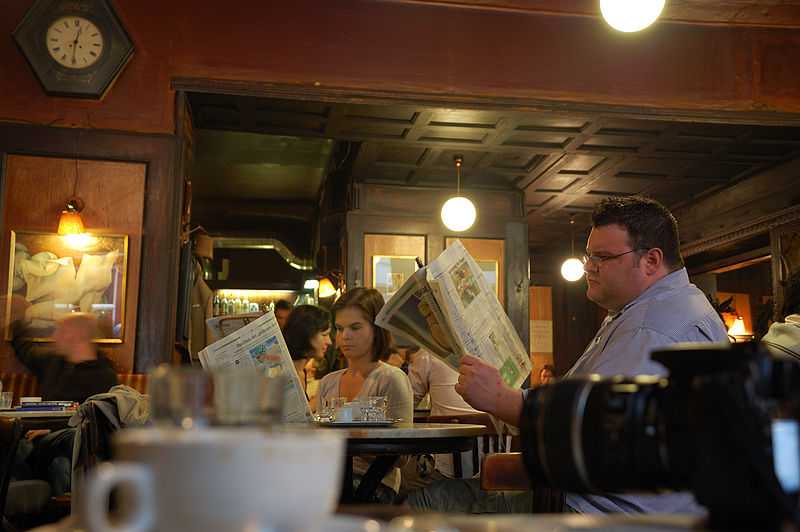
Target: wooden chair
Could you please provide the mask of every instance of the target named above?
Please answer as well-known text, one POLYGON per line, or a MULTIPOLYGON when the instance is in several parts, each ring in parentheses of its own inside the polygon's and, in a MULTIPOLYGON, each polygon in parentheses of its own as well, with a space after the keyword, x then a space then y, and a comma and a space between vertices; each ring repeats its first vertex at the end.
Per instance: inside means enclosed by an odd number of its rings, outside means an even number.
MULTIPOLYGON (((472 453, 473 471, 479 471, 481 463, 481 456, 491 453, 502 452, 510 447, 510 436, 498 434, 489 415, 485 413, 480 412, 475 413, 429 416, 415 420, 415 422, 468 424, 484 425, 488 431, 482 436, 475 439, 472 453)), ((463 478, 463 470, 460 453, 454 451, 453 458, 454 474, 456 478, 463 478)))
POLYGON ((485 456, 481 470, 481 489, 485 491, 531 491, 533 513, 560 513, 564 511, 564 496, 561 491, 541 483, 533 483, 529 477, 523 460, 522 453, 518 452, 489 454, 485 456))

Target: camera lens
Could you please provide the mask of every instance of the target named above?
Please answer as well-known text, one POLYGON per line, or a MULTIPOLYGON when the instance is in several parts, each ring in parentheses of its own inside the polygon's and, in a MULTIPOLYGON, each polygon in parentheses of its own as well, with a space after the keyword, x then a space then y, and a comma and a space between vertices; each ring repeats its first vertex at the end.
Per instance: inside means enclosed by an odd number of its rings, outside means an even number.
POLYGON ((669 476, 665 424, 661 416, 661 405, 667 385, 666 380, 650 377, 600 379, 596 376, 588 379, 567 379, 531 390, 527 397, 521 422, 523 452, 527 467, 534 479, 546 479, 552 484, 569 491, 598 493, 648 487, 664 487, 672 483, 669 476))

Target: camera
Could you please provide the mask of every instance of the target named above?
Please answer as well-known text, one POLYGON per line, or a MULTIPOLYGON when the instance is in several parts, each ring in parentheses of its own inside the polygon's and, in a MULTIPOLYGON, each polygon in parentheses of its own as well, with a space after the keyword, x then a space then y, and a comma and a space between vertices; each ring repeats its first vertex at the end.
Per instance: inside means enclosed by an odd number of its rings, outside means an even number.
POLYGON ((794 358, 774 355, 755 342, 739 344, 680 344, 653 352, 651 358, 668 368, 669 378, 648 376, 568 378, 531 390, 526 397, 520 422, 523 457, 531 482, 577 493, 657 492, 667 490, 691 490, 697 501, 709 510, 709 527, 727 529, 737 528, 776 529, 786 522, 798 523, 797 496, 800 485, 800 439, 799 435, 800 363, 794 358))

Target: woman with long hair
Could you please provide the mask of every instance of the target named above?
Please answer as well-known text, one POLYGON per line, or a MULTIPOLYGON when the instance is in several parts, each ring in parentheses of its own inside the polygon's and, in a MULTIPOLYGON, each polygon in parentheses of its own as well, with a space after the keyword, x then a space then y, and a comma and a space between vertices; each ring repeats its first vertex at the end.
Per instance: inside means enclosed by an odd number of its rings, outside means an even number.
MULTIPOLYGON (((375 324, 375 319, 384 304, 383 296, 376 290, 360 287, 346 292, 333 306, 336 335, 336 346, 346 359, 348 367, 328 374, 320 382, 318 400, 321 405, 329 397, 343 397, 348 401, 376 396, 385 396, 387 400, 387 418, 411 422, 413 418, 413 394, 409 380, 403 371, 384 362, 391 352, 392 346, 391 334, 375 324)), ((395 468, 384 477, 376 495, 379 502, 391 502, 399 487, 400 479, 399 469, 395 468)), ((356 459, 354 463, 355 482, 359 481, 358 476, 364 473, 369 465, 368 461, 356 459)))
POLYGON ((331 316, 327 310, 311 305, 302 305, 293 309, 287 320, 283 330, 283 335, 304 390, 306 390, 307 382, 305 368, 310 360, 323 358, 328 348, 331 344, 331 316))

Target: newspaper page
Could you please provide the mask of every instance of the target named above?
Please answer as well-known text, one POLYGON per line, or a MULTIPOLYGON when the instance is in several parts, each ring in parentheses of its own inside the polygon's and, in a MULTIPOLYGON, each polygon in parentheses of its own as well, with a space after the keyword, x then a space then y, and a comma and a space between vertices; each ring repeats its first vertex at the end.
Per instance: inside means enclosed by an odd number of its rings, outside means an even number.
MULTIPOLYGON (((450 329, 455 345, 454 353, 474 355, 497 367, 504 382, 511 387, 519 388, 532 371, 529 355, 507 315, 499 302, 495 293, 488 285, 480 268, 461 243, 457 241, 452 244, 434 261, 426 267, 426 279, 450 329)), ((457 369, 458 363, 452 357, 445 360, 457 369)))
POLYGON ((453 348, 454 342, 446 325, 442 326, 444 317, 438 304, 432 294, 426 278, 425 268, 422 268, 406 281, 398 291, 384 306, 376 318, 376 324, 395 334, 423 347, 446 361, 449 357, 455 357, 455 362, 459 357, 453 354, 453 348))
POLYGON ((211 318, 206 320, 208 343, 213 343, 239 329, 262 315, 261 312, 254 312, 241 314, 220 316, 211 318))
POLYGON ((210 371, 231 368, 252 368, 268 377, 284 375, 286 386, 284 393, 284 420, 290 422, 301 422, 311 419, 310 407, 279 327, 272 311, 268 311, 264 315, 208 346, 198 353, 202 366, 210 371))

